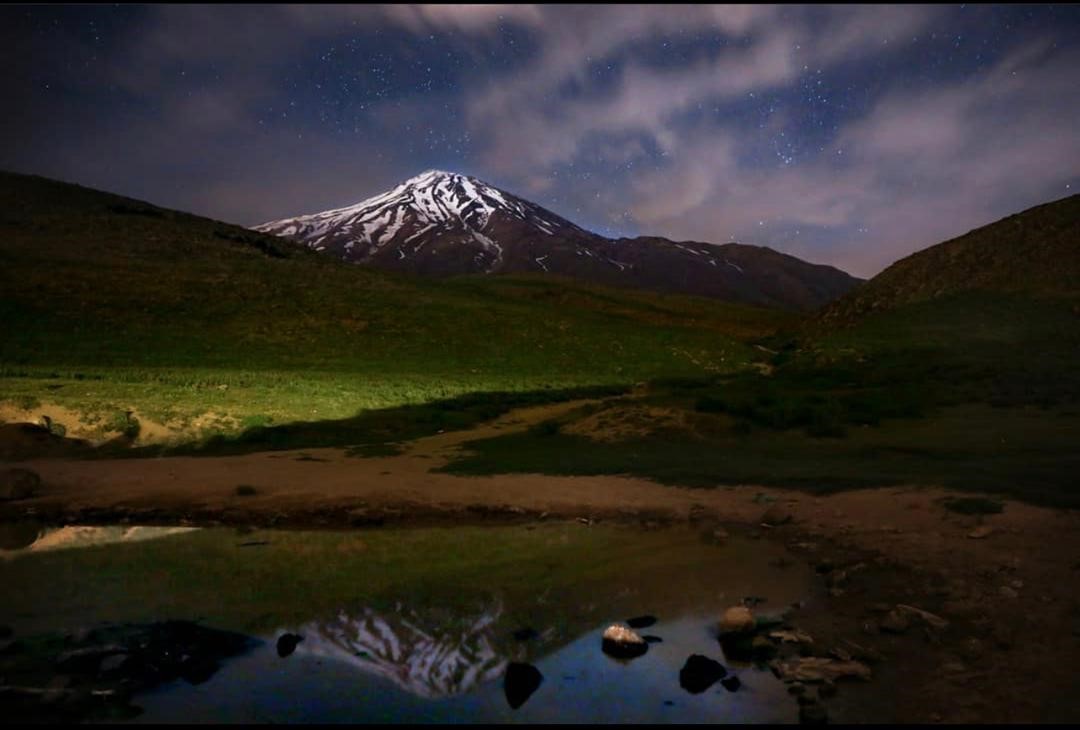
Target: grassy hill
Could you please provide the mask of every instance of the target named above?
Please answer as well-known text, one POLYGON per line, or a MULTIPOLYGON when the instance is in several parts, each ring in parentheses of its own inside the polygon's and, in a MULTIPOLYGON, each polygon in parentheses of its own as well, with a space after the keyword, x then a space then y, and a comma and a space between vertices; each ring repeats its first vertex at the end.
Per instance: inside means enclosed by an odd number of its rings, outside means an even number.
POLYGON ((473 277, 439 282, 371 270, 322 257, 283 239, 110 194, 37 177, 0 173, 0 402, 8 419, 54 405, 84 432, 124 431, 127 410, 142 420, 144 438, 152 421, 209 433, 301 419, 345 418, 361 410, 424 402, 478 392, 523 392, 583 386, 625 385, 648 378, 734 371, 747 367, 757 352, 744 342, 792 322, 789 314, 692 298, 598 288, 540 277, 473 277))
POLYGON ((850 326, 874 314, 944 299, 975 291, 1026 296, 1043 299, 1050 297, 1077 297, 1080 293, 1080 193, 1057 201, 1034 207, 958 237, 917 252, 893 264, 864 285, 825 308, 817 318, 832 327, 850 326))

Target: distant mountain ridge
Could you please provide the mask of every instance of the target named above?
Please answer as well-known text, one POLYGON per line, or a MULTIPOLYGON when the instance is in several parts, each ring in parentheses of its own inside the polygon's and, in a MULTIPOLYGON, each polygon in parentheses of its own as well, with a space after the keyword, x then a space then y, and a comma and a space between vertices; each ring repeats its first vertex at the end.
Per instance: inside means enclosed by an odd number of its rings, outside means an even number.
POLYGON ((389 191, 347 207, 255 225, 254 230, 294 239, 317 251, 376 267, 432 276, 491 273, 544 272, 602 284, 713 297, 730 301, 792 309, 813 309, 839 297, 861 281, 831 266, 817 265, 762 247, 737 244, 679 243, 656 237, 609 239, 586 230, 552 212, 473 177, 431 169, 405 181, 389 191))

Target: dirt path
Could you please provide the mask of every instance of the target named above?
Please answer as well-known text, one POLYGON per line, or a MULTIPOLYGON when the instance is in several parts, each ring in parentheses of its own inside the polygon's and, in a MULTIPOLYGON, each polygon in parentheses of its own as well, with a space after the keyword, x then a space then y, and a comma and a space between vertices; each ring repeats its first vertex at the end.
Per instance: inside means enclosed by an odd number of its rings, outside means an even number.
POLYGON ((34 514, 54 521, 91 522, 328 525, 333 526, 536 518, 545 514, 573 518, 696 522, 709 531, 717 524, 746 527, 783 542, 814 565, 831 567, 822 577, 834 585, 829 604, 809 619, 808 629, 829 641, 848 639, 871 645, 889 658, 868 688, 833 700, 850 721, 1076 721, 1080 715, 1080 675, 1073 670, 1080 648, 1080 514, 1009 502, 1003 514, 981 517, 956 516, 941 505, 945 491, 913 487, 852 491, 819 498, 797 492, 749 486, 704 490, 663 486, 640 478, 524 475, 460 477, 429 471, 447 462, 469 440, 513 432, 580 406, 575 402, 519 410, 473 430, 440 434, 412 442, 400 456, 374 458, 348 457, 342 448, 275 452, 228 457, 182 457, 89 461, 42 459, 17 464, 40 473, 44 485, 39 497, 5 504, 1 519, 34 514), (946 632, 887 635, 878 630, 881 604, 911 603, 944 616, 951 624, 946 632), (788 509, 794 521, 770 531, 757 526, 768 501, 788 509), (238 485, 254 486, 255 496, 236 496, 238 485), (988 537, 968 537, 977 526, 989 527, 988 537))

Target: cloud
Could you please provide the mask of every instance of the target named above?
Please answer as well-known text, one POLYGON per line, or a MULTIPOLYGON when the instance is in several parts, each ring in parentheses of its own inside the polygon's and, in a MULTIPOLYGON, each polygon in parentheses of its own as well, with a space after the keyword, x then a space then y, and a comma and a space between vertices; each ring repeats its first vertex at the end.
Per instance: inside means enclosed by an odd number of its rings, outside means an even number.
POLYGON ((541 14, 538 6, 527 4, 458 4, 420 4, 410 5, 401 4, 384 7, 385 17, 415 32, 424 32, 433 29, 448 29, 467 32, 487 32, 497 28, 501 22, 513 21, 528 25, 541 23, 541 14))
POLYGON ((1080 108, 1075 92, 1075 68, 1080 67, 1080 52, 1055 52, 1050 40, 1026 44, 975 79, 886 94, 865 116, 845 125, 825 153, 810 163, 787 167, 749 168, 733 163, 730 153, 718 154, 748 141, 745 133, 703 131, 686 137, 666 167, 643 176, 632 185, 631 214, 647 231, 714 242, 729 235, 745 242, 770 243, 769 235, 784 227, 833 232, 820 238, 821 246, 791 241, 788 246, 811 259, 837 263, 856 274, 870 276, 902 256, 1053 197, 1080 169, 1080 139, 1073 130, 1080 108))

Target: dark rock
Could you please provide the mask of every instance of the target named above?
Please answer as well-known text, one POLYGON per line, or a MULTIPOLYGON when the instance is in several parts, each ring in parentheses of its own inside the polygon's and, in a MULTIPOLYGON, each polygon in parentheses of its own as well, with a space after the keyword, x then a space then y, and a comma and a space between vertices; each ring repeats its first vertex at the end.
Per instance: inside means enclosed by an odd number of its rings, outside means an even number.
POLYGON ((27 547, 36 541, 42 530, 42 525, 36 521, 27 521, 23 521, 0 524, 0 549, 7 550, 17 550, 27 547))
POLYGON ((674 706, 674 702, 670 700, 665 700, 663 703, 664 706, 674 706))
POLYGON ((21 500, 34 496, 41 484, 41 479, 37 473, 26 469, 15 468, 0 471, 0 500, 21 500))
POLYGON ((197 655, 186 658, 181 664, 179 670, 180 676, 183 680, 192 685, 199 685, 209 680, 217 671, 221 665, 215 658, 205 655, 197 655))
POLYGON ((286 633, 278 638, 276 646, 278 656, 284 658, 292 654, 299 642, 303 641, 303 636, 296 634, 286 633))
POLYGON ((645 642, 649 644, 657 643, 661 643, 664 641, 661 637, 653 635, 645 635, 642 637, 645 642))
POLYGON ((514 640, 521 642, 528 641, 536 638, 540 635, 536 630, 531 627, 526 627, 515 631, 512 633, 514 640))
POLYGON ((703 692, 719 680, 727 676, 727 672, 721 663, 702 655, 694 654, 689 657, 680 671, 679 677, 680 685, 683 689, 692 694, 699 694, 703 692))
POLYGON ((637 629, 650 627, 656 623, 657 621, 656 617, 651 615, 644 615, 636 617, 627 620, 627 624, 632 628, 637 629))
POLYGON ((904 634, 911 626, 911 621, 910 616, 892 609, 878 624, 879 628, 882 632, 896 634, 904 634))
POLYGON ((508 666, 504 679, 504 692, 508 703, 512 709, 519 709, 539 687, 544 679, 541 672, 531 664, 512 662, 508 666))
POLYGON ((720 683, 723 687, 730 692, 734 692, 740 689, 742 685, 741 681, 738 676, 732 675, 721 679, 720 683))
POLYGON ((752 639, 750 648, 753 661, 766 661, 775 657, 778 652, 778 647, 774 643, 764 636, 756 636, 752 639))
POLYGON ((762 524, 770 526, 779 526, 787 523, 793 521, 793 516, 790 510, 779 503, 774 503, 765 511, 760 520, 762 524))
POLYGON ((820 704, 816 704, 801 705, 799 713, 799 720, 800 724, 828 724, 828 718, 826 709, 820 704))
POLYGON ((728 634, 719 636, 719 642, 721 645, 725 658, 729 661, 749 663, 754 660, 754 653, 753 644, 754 638, 752 634, 728 634))
POLYGON ((114 644, 86 647, 65 651, 56 658, 56 668, 62 671, 70 673, 95 673, 105 659, 114 655, 126 654, 125 647, 114 644))

